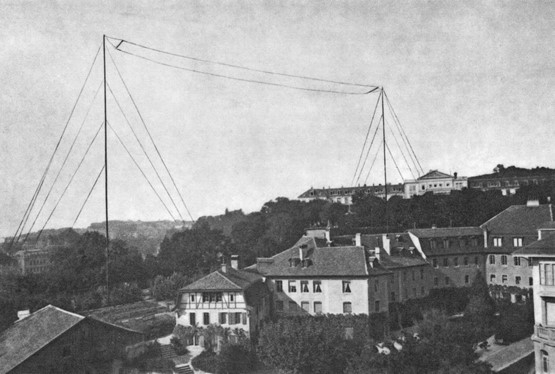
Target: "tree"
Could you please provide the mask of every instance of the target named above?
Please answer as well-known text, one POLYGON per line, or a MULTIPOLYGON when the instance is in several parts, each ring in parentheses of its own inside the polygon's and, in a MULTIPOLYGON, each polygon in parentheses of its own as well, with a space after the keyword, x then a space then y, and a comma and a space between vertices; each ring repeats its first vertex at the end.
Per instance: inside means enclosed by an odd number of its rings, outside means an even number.
POLYGON ((470 288, 470 299, 464 313, 466 317, 479 321, 489 321, 494 314, 496 309, 495 302, 490 295, 487 283, 481 272, 478 272, 470 288))

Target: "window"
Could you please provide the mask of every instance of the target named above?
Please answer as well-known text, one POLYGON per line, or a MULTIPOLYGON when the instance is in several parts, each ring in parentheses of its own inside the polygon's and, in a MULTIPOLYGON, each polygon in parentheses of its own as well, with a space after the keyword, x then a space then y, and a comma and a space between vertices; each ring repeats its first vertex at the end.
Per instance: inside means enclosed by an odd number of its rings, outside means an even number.
POLYGON ((241 313, 242 320, 242 324, 245 325, 247 324, 247 314, 245 313, 241 313))
POLYGON ((351 293, 350 281, 343 281, 342 284, 343 293, 351 293))
POLYGON ((540 264, 540 284, 545 285, 554 285, 553 270, 553 264, 549 263, 550 264, 542 264, 544 263, 540 264))
POLYGON ((375 292, 378 292, 379 288, 379 281, 380 280, 376 279, 374 284, 374 288, 375 292))
POLYGON ((494 237, 493 240, 493 246, 496 247, 501 247, 502 245, 502 238, 500 237, 494 237))
POLYGON ((343 305, 343 313, 349 314, 352 313, 352 306, 351 302, 344 302, 343 305))
POLYGON ((291 293, 295 293, 296 291, 296 282, 294 281, 289 281, 288 284, 288 291, 291 293))
POLYGON ((516 247, 522 247, 523 245, 523 238, 521 237, 517 237, 513 238, 513 246, 516 247))
POLYGON ((502 275, 502 282, 503 284, 507 283, 508 279, 508 276, 506 275, 502 275))
POLYGON ((301 304, 301 308, 308 313, 310 312, 309 303, 308 301, 302 301, 301 304))
POLYGON ((189 316, 189 323, 191 326, 195 326, 196 324, 196 316, 195 312, 191 312, 189 316))
POLYGON ((203 292, 202 294, 202 298, 203 302, 217 302, 222 301, 222 293, 220 292, 203 292))
POLYGON ((447 239, 443 240, 444 249, 445 248, 449 248, 450 246, 450 240, 448 239, 447 239))
POLYGON ((465 284, 469 284, 469 275, 465 275, 465 284))
POLYGON ((301 281, 301 293, 307 293, 309 292, 308 281, 301 281))
POLYGON ((496 276, 495 274, 491 274, 490 277, 490 283, 495 283, 496 281, 496 276))
POLYGON ((229 294, 230 301, 234 301, 234 294, 232 293, 229 294))
POLYGON ((517 266, 521 266, 521 258, 516 256, 513 257, 514 263, 514 265, 517 266))
POLYGON ((289 311, 292 312, 296 312, 297 310, 297 304, 293 301, 289 301, 288 308, 289 306, 289 311))
POLYGON ((449 258, 444 258, 443 261, 443 265, 444 267, 448 267, 449 266, 448 259, 449 258))
POLYGON ((207 312, 206 311, 203 315, 203 324, 205 325, 209 325, 210 323, 210 314, 207 312))
POLYGON ((414 270, 411 271, 412 275, 412 279, 414 282, 415 278, 415 274, 414 270))
POLYGON ((226 324, 227 320, 227 313, 219 313, 219 323, 222 324, 226 324))
POLYGON ((279 280, 276 280, 275 284, 276 286, 276 291, 279 292, 283 292, 283 281, 279 280))
POLYGON ((322 303, 320 302, 314 302, 314 313, 317 314, 322 314, 322 303))
POLYGON ((529 277, 529 286, 533 286, 533 277, 529 277))
POLYGON ((276 311, 281 312, 284 310, 284 305, 283 301, 280 300, 276 300, 275 306, 276 310, 276 311))
POLYGON ((439 281, 438 277, 434 277, 434 286, 438 286, 439 285, 439 281))
POLYGON ((375 302, 375 312, 379 312, 380 310, 380 302, 381 301, 377 300, 375 302))
POLYGON ((420 269, 420 279, 423 280, 424 278, 424 269, 420 269))
POLYGON ((432 263, 434 268, 438 268, 438 263, 437 259, 432 259, 432 263))
POLYGON ((474 262, 477 267, 479 264, 479 257, 477 256, 474 257, 474 262))
POLYGON ((321 285, 321 281, 313 281, 313 292, 316 293, 320 293, 322 292, 321 285))
POLYGON ((549 357, 548 353, 544 350, 541 350, 541 361, 542 359, 541 365, 543 373, 549 373, 549 357))
POLYGON ((193 294, 190 295, 191 302, 194 302, 195 300, 195 295, 193 294))
POLYGON ((432 249, 436 249, 437 245, 436 241, 434 240, 430 240, 430 248, 432 249))
POLYGON ((393 302, 397 301, 396 300, 396 298, 395 300, 396 296, 395 292, 391 292, 390 296, 390 300, 393 302))
POLYGON ((501 258, 501 264, 506 266, 508 262, 507 261, 507 257, 506 255, 502 255, 501 258))
POLYGON ((445 277, 445 285, 449 285, 450 281, 449 277, 445 277))
POLYGON ((495 264, 495 255, 489 255, 489 264, 493 264, 491 265, 495 264))
POLYGON ((515 283, 516 285, 520 285, 521 283, 521 278, 520 276, 516 276, 515 279, 515 283))
POLYGON ((478 245, 478 240, 477 238, 473 238, 471 241, 473 247, 479 246, 478 245))
POLYGON ((458 259, 458 257, 455 257, 454 260, 454 266, 457 267, 459 266, 458 259))
POLYGON ((469 261, 468 257, 464 257, 463 262, 465 266, 468 266, 469 262, 469 261))

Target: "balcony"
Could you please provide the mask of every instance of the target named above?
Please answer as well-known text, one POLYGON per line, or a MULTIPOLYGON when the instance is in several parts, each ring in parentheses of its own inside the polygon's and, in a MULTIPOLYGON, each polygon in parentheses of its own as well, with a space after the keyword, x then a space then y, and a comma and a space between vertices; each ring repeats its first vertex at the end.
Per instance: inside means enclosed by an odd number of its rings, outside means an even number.
POLYGON ((549 327, 539 326, 535 325, 535 334, 538 338, 551 341, 555 341, 555 327, 549 327))

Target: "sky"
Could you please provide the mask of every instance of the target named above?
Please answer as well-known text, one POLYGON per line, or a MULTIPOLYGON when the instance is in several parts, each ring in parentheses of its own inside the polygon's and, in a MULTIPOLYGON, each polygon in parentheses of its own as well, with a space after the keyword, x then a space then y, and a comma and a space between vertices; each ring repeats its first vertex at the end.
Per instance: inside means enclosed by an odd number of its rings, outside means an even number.
MULTIPOLYGON (((104 35, 182 55, 276 72, 384 87, 424 171, 435 169, 464 176, 488 173, 498 164, 526 167, 545 166, 554 167, 555 149, 552 145, 555 84, 555 3, 547 1, 318 1, 18 1, 3 0, 0 4, 0 83, 0 179, 0 237, 15 233, 65 126, 104 35)), ((331 90, 356 90, 361 88, 270 76, 153 53, 139 48, 134 51, 182 69, 161 65, 118 51, 108 44, 107 81, 177 204, 174 209, 110 93, 107 100, 109 122, 128 147, 169 209, 165 208, 112 132, 108 128, 109 219, 159 220, 188 215, 164 170, 110 58, 115 61, 159 150, 193 217, 221 214, 226 210, 258 211, 264 203, 279 196, 294 198, 310 187, 337 187, 351 184, 378 94, 350 95, 295 90, 192 73, 182 68, 331 90)), ((103 164, 103 129, 102 52, 99 54, 25 228, 71 227, 103 164), (63 197, 57 202, 97 129, 101 131, 63 197), (53 182, 82 122, 83 128, 57 180, 53 182)), ((104 180, 102 175, 74 225, 79 228, 104 219, 104 180)), ((413 176, 399 157, 400 176, 389 159, 388 180, 395 183, 413 176)), ((383 184, 383 166, 374 167, 366 180, 366 169, 358 183, 383 184)), ((392 155, 400 157, 390 136, 392 155)))

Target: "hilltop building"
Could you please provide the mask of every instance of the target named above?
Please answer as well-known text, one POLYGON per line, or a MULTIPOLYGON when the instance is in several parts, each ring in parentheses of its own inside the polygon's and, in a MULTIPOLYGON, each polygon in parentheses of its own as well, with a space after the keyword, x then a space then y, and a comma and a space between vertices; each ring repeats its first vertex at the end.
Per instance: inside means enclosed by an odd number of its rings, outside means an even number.
MULTIPOLYGON (((351 187, 331 188, 323 188, 319 189, 310 187, 310 189, 299 195, 298 199, 306 202, 319 199, 348 205, 352 205, 352 198, 356 193, 360 193, 372 195, 381 198, 385 198, 385 190, 384 186, 380 184, 381 185, 351 187)), ((404 193, 402 184, 387 184, 387 193, 388 199, 394 196, 399 196, 403 197, 404 193)))
POLYGON ((415 180, 406 180, 404 184, 404 198, 410 198, 413 196, 422 195, 429 192, 436 194, 448 194, 455 190, 461 190, 467 187, 467 177, 459 177, 457 173, 451 175, 435 170, 431 170, 431 171, 415 180))
POLYGON ((541 227, 538 231, 538 240, 514 252, 514 256, 520 257, 531 264, 534 283, 533 288, 535 328, 532 337, 534 344, 536 373, 551 373, 555 372, 555 280, 554 276, 555 272, 555 235, 553 235, 555 226, 551 224, 546 227, 541 227))
POLYGON ((488 254, 486 265, 486 276, 489 284, 494 284, 524 288, 531 288, 533 284, 532 270, 528 262, 519 256, 514 256, 513 253, 537 240, 537 232, 542 226, 553 224, 553 209, 551 204, 539 204, 537 200, 533 200, 524 205, 513 205, 481 225, 483 232, 485 249, 488 254))
POLYGON ((20 271, 23 275, 32 274, 39 274, 47 272, 50 268, 51 264, 50 257, 52 251, 48 248, 43 249, 37 248, 33 249, 25 249, 15 252, 14 257, 16 258, 18 267, 20 271))
POLYGON ((532 169, 528 169, 511 166, 506 168, 502 165, 499 165, 494 169, 494 173, 481 175, 468 178, 468 182, 469 188, 478 189, 484 191, 493 190, 497 190, 501 191, 503 195, 510 195, 515 193, 520 187, 525 186, 539 185, 551 182, 555 182, 555 169, 540 167, 532 169))
MULTIPOLYGON (((176 323, 185 326, 204 326, 215 324, 233 329, 237 328, 241 329, 248 335, 260 329, 262 321, 270 315, 270 295, 267 285, 262 276, 251 271, 239 270, 239 257, 233 256, 230 265, 223 261, 220 269, 186 286, 179 291, 176 307, 177 313, 176 323)), ((196 337, 193 344, 202 344, 196 337)))
POLYGON ((0 333, 0 373, 20 374, 37 373, 74 373, 78 374, 97 373, 119 373, 123 361, 126 357, 128 347, 144 341, 144 337, 142 333, 76 314, 49 305, 15 322, 12 326, 0 333))

